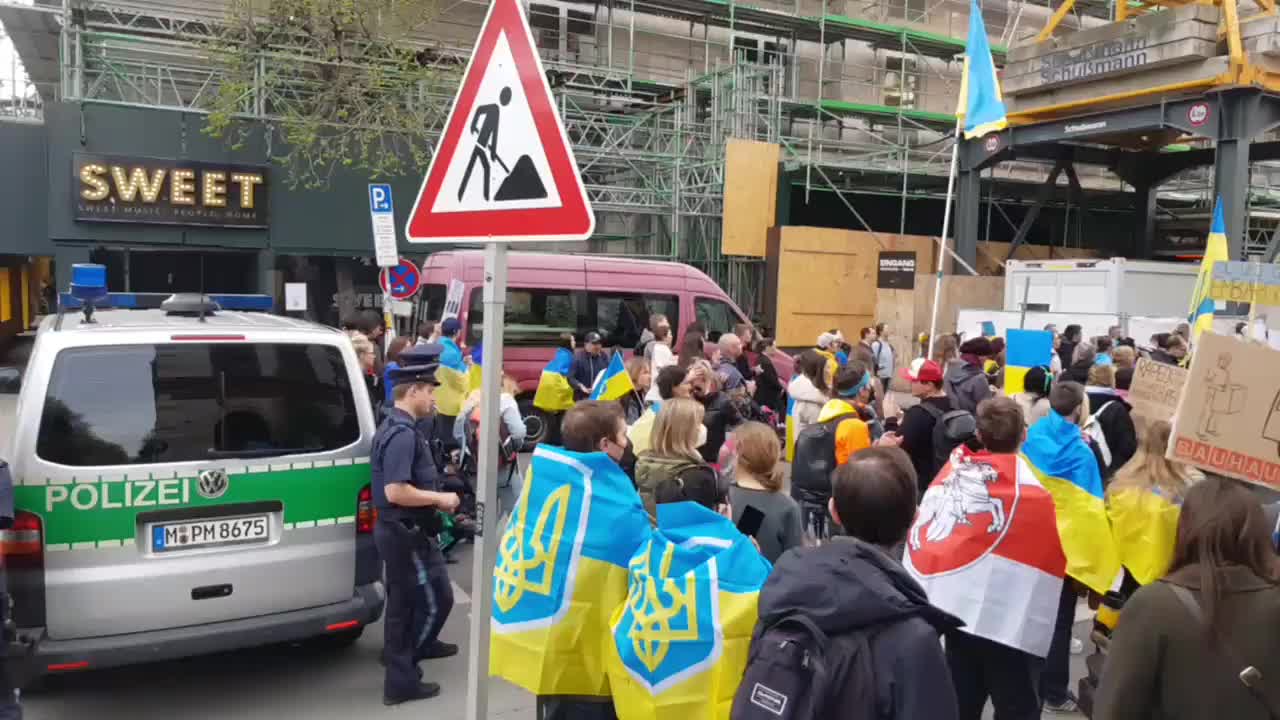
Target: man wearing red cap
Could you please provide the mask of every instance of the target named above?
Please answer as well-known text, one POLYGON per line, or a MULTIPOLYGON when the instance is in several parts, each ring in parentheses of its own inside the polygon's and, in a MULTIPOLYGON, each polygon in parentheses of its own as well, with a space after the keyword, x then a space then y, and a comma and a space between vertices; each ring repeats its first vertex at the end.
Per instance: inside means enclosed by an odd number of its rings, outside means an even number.
POLYGON ((916 470, 921 496, 931 483, 939 470, 945 463, 946 455, 951 448, 936 448, 934 428, 943 416, 954 409, 950 399, 943 391, 944 378, 941 368, 935 361, 918 358, 900 372, 900 376, 911 383, 911 394, 920 401, 904 413, 899 430, 902 440, 900 447, 909 455, 916 470))

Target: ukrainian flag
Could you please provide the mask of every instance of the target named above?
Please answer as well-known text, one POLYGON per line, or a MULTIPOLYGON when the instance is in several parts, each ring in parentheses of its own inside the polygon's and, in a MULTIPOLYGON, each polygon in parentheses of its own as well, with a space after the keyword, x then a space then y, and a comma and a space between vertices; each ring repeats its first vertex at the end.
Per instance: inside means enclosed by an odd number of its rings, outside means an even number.
POLYGON ((1216 201, 1212 224, 1209 233, 1206 247, 1191 304, 1188 321, 1191 326, 1193 341, 1197 339, 1202 331, 1212 328, 1216 303, 1209 295, 1212 284, 1213 271, 1215 263, 1229 261, 1229 253, 1225 235, 1226 231, 1221 198, 1216 201))
POLYGON ((497 555, 494 570, 490 672, 534 694, 607 697, 611 694, 606 664, 613 612, 627 601, 628 564, 651 535, 649 517, 627 474, 603 452, 577 453, 541 445, 535 451, 528 476, 501 538, 497 538, 497 555))
POLYGON ((1050 366, 1053 349, 1053 335, 1050 331, 1035 330, 1009 329, 1007 333, 1006 354, 1006 364, 1004 370, 1004 393, 1009 396, 1014 396, 1025 391, 1025 375, 1031 368, 1041 366, 1050 366))
POLYGON ((538 383, 533 403, 536 408, 548 412, 563 412, 574 406, 574 393, 567 376, 570 371, 573 359, 573 352, 565 348, 559 348, 553 358, 544 369, 538 383))
POLYGON ((988 133, 1004 129, 1007 125, 1006 111, 980 7, 977 0, 971 0, 969 19, 969 30, 965 53, 960 95, 956 113, 963 121, 964 138, 980 137, 988 133))
POLYGON ((436 408, 440 415, 455 417, 460 413, 463 402, 468 392, 468 371, 461 348, 451 339, 445 339, 440 343, 443 347, 435 377, 439 384, 435 392, 436 408))
POLYGON ((1140 584, 1146 585, 1159 579, 1165 575, 1172 563, 1180 514, 1180 500, 1169 497, 1155 488, 1125 488, 1114 490, 1107 495, 1107 507, 1113 534, 1123 564, 1140 584))
POLYGON ((629 560, 627 597, 613 613, 604 659, 618 720, 728 720, 748 659, 752 635, 758 620, 758 596, 772 568, 732 521, 694 502, 657 505, 657 529, 629 560))
POLYGON ((796 421, 795 417, 796 403, 794 399, 788 396, 785 421, 785 458, 787 462, 793 462, 795 452, 796 430, 796 421))
POLYGON ((625 367, 621 354, 615 351, 610 363, 596 383, 590 396, 590 400, 599 400, 610 401, 617 400, 636 390, 625 367))
POLYGON ((471 353, 472 364, 470 366, 468 372, 468 395, 472 392, 482 389, 483 384, 482 361, 483 356, 482 347, 478 345, 471 353))
POLYGON ((1030 429, 1021 451, 1039 481, 1053 496, 1060 539, 1067 558, 1067 574, 1100 594, 1104 594, 1111 588, 1121 569, 1120 555, 1108 518, 1101 475, 1094 454, 1081 438, 1081 429, 1055 412, 1051 412, 1030 429))

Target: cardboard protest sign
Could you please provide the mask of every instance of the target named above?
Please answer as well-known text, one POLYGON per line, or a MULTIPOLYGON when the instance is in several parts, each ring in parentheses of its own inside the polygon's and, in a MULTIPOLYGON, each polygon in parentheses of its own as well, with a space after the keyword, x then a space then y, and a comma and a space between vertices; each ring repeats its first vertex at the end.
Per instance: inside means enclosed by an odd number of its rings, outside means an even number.
POLYGON ((1280 375, 1273 370, 1280 364, 1280 352, 1258 344, 1245 342, 1205 331, 1200 338, 1174 421, 1167 457, 1219 474, 1280 489, 1280 375))
POLYGON ((1174 416, 1189 371, 1184 368, 1151 360, 1147 358, 1141 358, 1135 367, 1132 382, 1127 399, 1133 409, 1133 413, 1147 421, 1168 420, 1174 416))

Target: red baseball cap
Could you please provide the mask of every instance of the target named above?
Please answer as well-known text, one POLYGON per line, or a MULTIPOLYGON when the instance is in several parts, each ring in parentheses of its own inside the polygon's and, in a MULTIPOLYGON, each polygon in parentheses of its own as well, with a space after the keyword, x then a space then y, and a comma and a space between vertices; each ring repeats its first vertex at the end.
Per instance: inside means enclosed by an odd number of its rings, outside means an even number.
POLYGON ((903 368, 900 372, 901 377, 912 382, 926 382, 939 383, 943 382, 943 374, 939 365, 935 361, 918 358, 912 362, 908 368, 903 368))

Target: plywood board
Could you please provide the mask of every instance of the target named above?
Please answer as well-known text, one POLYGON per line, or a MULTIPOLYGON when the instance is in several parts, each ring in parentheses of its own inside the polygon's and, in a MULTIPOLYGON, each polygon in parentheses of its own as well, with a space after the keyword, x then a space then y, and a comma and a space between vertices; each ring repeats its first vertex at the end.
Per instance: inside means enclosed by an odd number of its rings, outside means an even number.
MULTIPOLYGON (((939 333, 953 333, 957 327, 960 309, 985 309, 998 310, 1003 306, 1004 277, 950 275, 944 277, 939 306, 938 325, 939 333)), ((915 299, 915 316, 916 334, 929 332, 930 326, 936 277, 928 275, 918 275, 915 299)))
MULTIPOLYGON (((787 226, 769 231, 776 236, 769 251, 766 307, 775 309, 770 315, 777 330, 779 345, 785 347, 811 347, 819 334, 833 328, 840 328, 847 337, 855 337, 860 328, 886 321, 897 328, 894 348, 909 357, 911 338, 919 331, 915 297, 923 292, 919 284, 914 291, 877 291, 876 286, 877 261, 880 250, 895 250, 916 252, 918 269, 933 270, 937 242, 929 237, 798 226, 787 226)), ((924 273, 916 277, 932 278, 932 274, 924 273)))
POLYGON ((776 214, 780 151, 777 144, 730 138, 726 148, 722 234, 722 251, 724 255, 766 257, 767 232, 776 222, 776 214))

